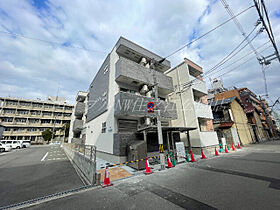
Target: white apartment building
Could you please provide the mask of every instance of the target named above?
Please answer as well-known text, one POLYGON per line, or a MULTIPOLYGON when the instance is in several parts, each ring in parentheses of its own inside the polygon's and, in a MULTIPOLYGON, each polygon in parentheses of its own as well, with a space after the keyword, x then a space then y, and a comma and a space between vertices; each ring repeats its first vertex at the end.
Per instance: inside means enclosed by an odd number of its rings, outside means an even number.
POLYGON ((76 97, 76 101, 74 107, 73 112, 71 116, 71 121, 70 125, 68 142, 71 143, 85 144, 85 129, 86 129, 85 125, 87 112, 87 108, 88 92, 83 91, 79 91, 76 97))
MULTIPOLYGON (((167 139, 172 139, 175 141, 180 141, 180 137, 179 133, 187 129, 179 127, 175 128, 170 126, 170 120, 177 118, 176 104, 167 101, 168 95, 173 92, 173 87, 172 78, 163 73, 170 68, 170 63, 167 59, 159 62, 163 58, 146 49, 122 37, 118 41, 106 58, 90 85, 88 92, 86 122, 83 127, 86 135, 85 144, 95 145, 97 148, 97 156, 107 160, 118 162, 127 160, 128 156, 128 151, 130 147, 140 148, 140 145, 146 144, 141 150, 135 149, 135 151, 142 154, 141 158, 146 157, 147 152, 159 152, 156 116, 156 113, 148 113, 147 102, 154 102, 160 111, 160 115, 163 133, 163 146, 167 150, 167 139), (154 87, 157 83, 159 100, 155 99, 154 87)), ((71 127, 75 128, 74 123, 71 123, 71 127)), ((75 120, 73 115, 73 122, 75 120)))
POLYGON ((2 138, 9 140, 31 140, 32 143, 39 142, 44 142, 41 134, 44 130, 49 129, 56 129, 55 138, 60 141, 64 136, 64 131, 60 130, 66 123, 70 123, 71 116, 73 108, 73 105, 67 104, 65 99, 61 98, 53 97, 48 96, 46 101, 7 97, 0 97, 0 125, 3 125, 5 128, 2 138))
POLYGON ((211 107, 208 105, 207 96, 207 90, 206 83, 202 80, 201 75, 203 72, 202 68, 193 62, 186 58, 182 63, 177 66, 166 72, 166 75, 172 77, 175 91, 169 95, 169 101, 175 103, 177 106, 177 112, 178 118, 171 121, 171 126, 193 127, 198 128, 189 132, 190 137, 188 142, 186 133, 181 133, 181 138, 185 143, 186 145, 190 145, 193 151, 199 153, 201 148, 214 152, 212 148, 218 145, 218 140, 216 132, 214 132, 212 120, 213 118, 211 107))

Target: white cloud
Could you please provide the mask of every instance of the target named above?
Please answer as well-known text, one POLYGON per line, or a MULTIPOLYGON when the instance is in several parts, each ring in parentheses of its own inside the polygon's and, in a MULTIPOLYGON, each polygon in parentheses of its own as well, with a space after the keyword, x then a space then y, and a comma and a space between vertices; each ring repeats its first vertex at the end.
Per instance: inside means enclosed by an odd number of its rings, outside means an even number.
MULTIPOLYGON (((65 97, 73 103, 77 90, 87 90, 90 83, 106 56, 121 35, 161 55, 165 56, 189 42, 195 30, 197 37, 230 17, 219 1, 210 1, 204 0, 196 1, 186 0, 150 1, 146 0, 140 1, 103 1, 99 0, 75 1, 56 0, 42 1, 47 6, 39 9, 34 6, 33 1, 12 0, 10 1, 0 1, 0 31, 8 31, 21 34, 30 37, 101 51, 105 53, 80 50, 18 37, 12 37, 6 34, 0 33, 0 63, 0 96, 12 95, 19 97, 43 98, 47 95, 55 95, 59 85, 60 95, 65 97)), ((234 48, 243 38, 234 24, 231 22, 185 49, 170 58, 173 66, 181 62, 185 56, 196 62, 206 70, 209 69, 234 48)), ((226 86, 247 86, 258 94, 264 94, 262 75, 258 62, 254 60, 237 70, 222 77, 226 86)), ((267 75, 269 93, 273 99, 279 96, 279 63, 274 62, 266 71, 267 75)), ((274 33, 279 44, 280 38, 280 28, 279 19, 274 14, 280 7, 277 0, 270 0, 267 4, 270 15, 274 33)), ((257 14, 254 7, 238 18, 247 33, 251 31, 257 18, 257 14)), ((232 9, 236 13, 251 5, 252 1, 239 1, 228 1, 232 9)), ((259 46, 264 42, 268 40, 266 35, 262 33, 253 43, 255 47, 259 46)), ((251 51, 248 46, 240 56, 251 51)), ((264 55, 268 55, 272 50, 265 51, 264 55)))

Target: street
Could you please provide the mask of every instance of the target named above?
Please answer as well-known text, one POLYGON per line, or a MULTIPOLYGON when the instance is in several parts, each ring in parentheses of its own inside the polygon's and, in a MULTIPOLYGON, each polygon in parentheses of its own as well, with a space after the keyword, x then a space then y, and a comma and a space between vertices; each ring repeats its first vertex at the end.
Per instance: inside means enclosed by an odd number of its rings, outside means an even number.
POLYGON ((235 152, 231 151, 230 154, 225 154, 205 160, 200 160, 195 163, 187 163, 179 164, 174 168, 163 171, 157 171, 151 175, 140 175, 114 182, 113 186, 105 188, 97 187, 57 199, 27 207, 27 209, 280 209, 280 204, 279 200, 280 196, 280 141, 276 141, 255 145, 251 145, 235 152))
POLYGON ((64 152, 58 145, 54 146, 32 146, 29 148, 13 151, 5 154, 1 154, 0 159, 0 210, 1 207, 17 203, 43 196, 81 186, 83 186, 83 184, 64 152))

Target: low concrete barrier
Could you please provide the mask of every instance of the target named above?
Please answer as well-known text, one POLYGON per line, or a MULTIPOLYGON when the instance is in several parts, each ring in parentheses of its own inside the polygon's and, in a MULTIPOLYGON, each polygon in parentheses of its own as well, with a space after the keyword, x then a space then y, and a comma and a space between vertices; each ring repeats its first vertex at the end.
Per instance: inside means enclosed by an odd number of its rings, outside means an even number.
POLYGON ((77 151, 72 150, 68 145, 64 144, 63 147, 65 152, 70 159, 75 165, 90 184, 94 185, 96 181, 95 177, 96 169, 96 162, 88 157, 87 157, 83 154, 77 151))

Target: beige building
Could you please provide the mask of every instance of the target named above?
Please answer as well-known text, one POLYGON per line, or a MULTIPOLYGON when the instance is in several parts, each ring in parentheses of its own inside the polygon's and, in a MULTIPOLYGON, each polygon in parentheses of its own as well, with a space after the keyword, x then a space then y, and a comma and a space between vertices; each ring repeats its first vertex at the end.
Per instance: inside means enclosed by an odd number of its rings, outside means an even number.
POLYGON ((214 130, 212 121, 213 117, 211 109, 211 106, 208 105, 206 83, 202 79, 201 74, 203 73, 203 69, 199 66, 190 60, 185 58, 185 60, 180 64, 172 69, 167 71, 165 75, 172 77, 175 91, 168 96, 169 101, 175 103, 177 107, 178 118, 171 121, 171 125, 174 126, 192 127, 196 129, 189 132, 190 140, 188 143, 187 136, 185 133, 181 133, 181 138, 185 143, 186 147, 189 144, 194 152, 199 153, 201 148, 214 152, 213 148, 218 145, 218 138, 216 133, 214 130))
POLYGON ((47 97, 46 101, 6 97, 0 97, 0 125, 6 126, 3 134, 2 139, 11 140, 30 140, 33 142, 43 142, 43 139, 41 135, 42 132, 47 129, 51 129, 55 128, 56 132, 55 136, 57 140, 64 138, 64 133, 61 129, 66 123, 70 123, 73 105, 66 104, 66 100, 62 98, 58 97, 47 97))

